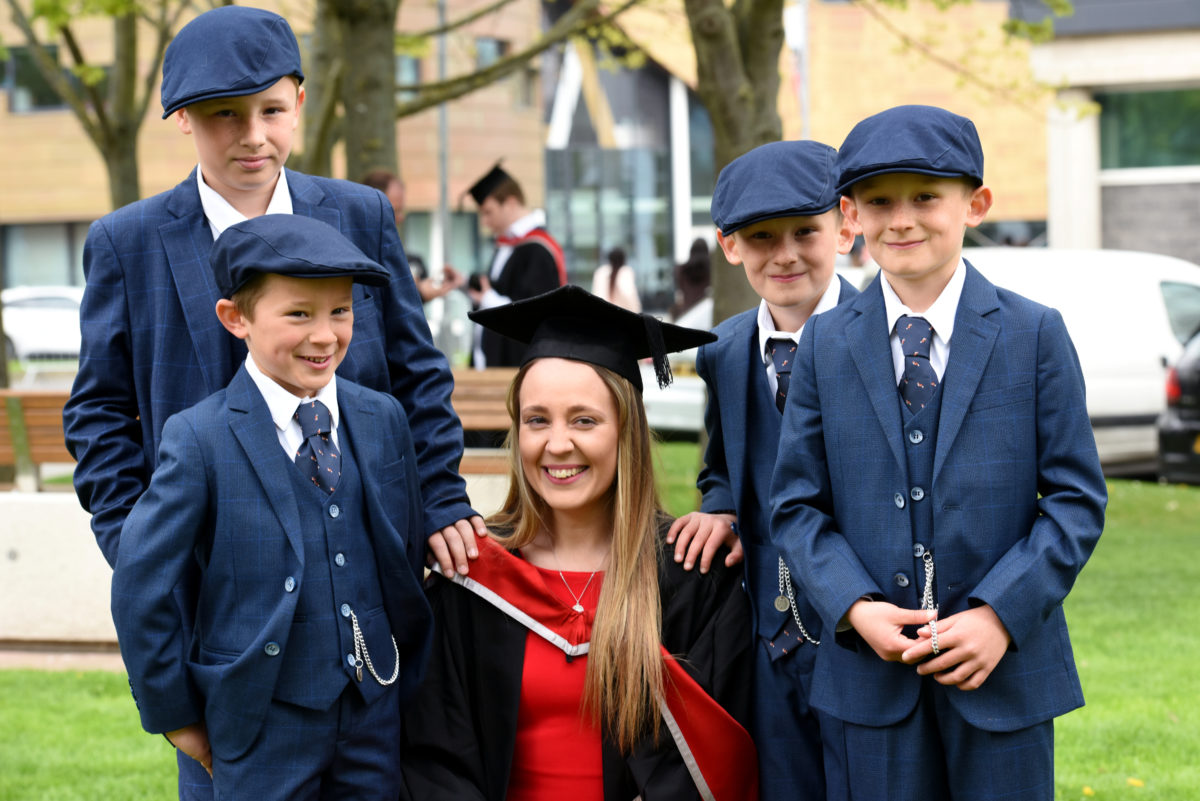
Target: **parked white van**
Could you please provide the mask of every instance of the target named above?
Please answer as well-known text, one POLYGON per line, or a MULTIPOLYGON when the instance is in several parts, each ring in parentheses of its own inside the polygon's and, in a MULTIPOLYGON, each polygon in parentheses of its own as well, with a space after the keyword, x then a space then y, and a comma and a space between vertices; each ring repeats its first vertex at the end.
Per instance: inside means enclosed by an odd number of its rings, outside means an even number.
POLYGON ((965 248, 962 255, 993 282, 1060 311, 1077 350, 1086 384, 1088 409, 1104 469, 1110 474, 1153 473, 1157 452, 1156 418, 1165 408, 1166 369, 1179 357, 1187 340, 1200 326, 1200 266, 1173 257, 1132 251, 1031 248, 965 248))

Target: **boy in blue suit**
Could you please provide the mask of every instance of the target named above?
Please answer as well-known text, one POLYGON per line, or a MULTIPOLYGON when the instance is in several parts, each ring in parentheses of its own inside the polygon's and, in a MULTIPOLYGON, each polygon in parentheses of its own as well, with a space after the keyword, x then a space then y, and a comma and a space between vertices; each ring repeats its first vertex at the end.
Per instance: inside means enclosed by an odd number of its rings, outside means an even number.
POLYGON ((434 346, 386 198, 379 191, 350 182, 309 176, 285 169, 304 98, 299 48, 287 21, 271 11, 228 5, 201 14, 181 29, 165 52, 161 93, 163 110, 196 145, 199 166, 176 188, 114 211, 90 226, 84 250, 86 289, 81 310, 82 347, 79 372, 63 416, 68 447, 78 462, 73 481, 105 558, 113 564, 123 521, 155 471, 164 420, 226 386, 246 351, 218 322, 211 311, 220 296, 208 265, 213 242, 231 224, 267 213, 293 213, 319 219, 338 230, 390 274, 387 284, 369 293, 356 287, 355 338, 341 368, 341 376, 395 396, 405 407, 413 434, 425 506, 424 533, 443 532, 455 555, 453 563, 441 537, 432 539, 444 568, 466 567, 466 552, 485 527, 470 507, 458 468, 462 447, 462 429, 450 404, 452 380, 446 359, 434 346))
POLYGON ((164 427, 158 468, 122 528, 113 578, 112 608, 123 656, 145 730, 162 734, 210 772, 216 799, 395 799, 399 792, 400 707, 419 681, 428 653, 433 619, 422 592, 423 512, 415 454, 404 408, 394 397, 335 377, 354 334, 354 282, 385 288, 393 276, 326 224, 297 215, 265 215, 229 227, 212 253, 213 277, 222 293, 216 315, 224 328, 247 345, 249 354, 227 388, 168 420, 164 427), (186 618, 172 592, 187 587, 186 618))
POLYGON ((1053 799, 1053 718, 1083 704, 1061 604, 1102 533, 1106 491, 1084 402, 1084 379, 1059 312, 992 285, 962 258, 963 231, 982 222, 993 200, 983 181, 983 155, 972 122, 937 107, 904 105, 859 122, 838 152, 839 190, 846 219, 861 230, 881 273, 859 297, 811 321, 798 346, 773 482, 773 538, 797 574, 828 632, 818 652, 810 703, 843 722, 847 784, 854 799, 1053 799))
POLYGON ((699 554, 701 570, 706 570, 713 551, 737 527, 733 549, 745 551, 747 585, 756 636, 753 734, 759 754, 762 801, 825 799, 823 758, 840 765, 840 741, 826 730, 827 747, 822 749, 822 723, 807 700, 821 626, 818 618, 767 535, 770 518, 768 495, 793 352, 808 320, 859 294, 833 271, 837 253, 847 253, 854 237, 844 224, 836 191, 835 149, 815 141, 786 141, 763 145, 734 160, 722 170, 714 192, 712 214, 725 255, 730 264, 740 264, 762 303, 717 325, 718 342, 701 347, 695 364, 708 389, 706 464, 697 483, 702 492, 701 511, 677 519, 668 535, 676 540, 676 555, 690 568, 699 554))

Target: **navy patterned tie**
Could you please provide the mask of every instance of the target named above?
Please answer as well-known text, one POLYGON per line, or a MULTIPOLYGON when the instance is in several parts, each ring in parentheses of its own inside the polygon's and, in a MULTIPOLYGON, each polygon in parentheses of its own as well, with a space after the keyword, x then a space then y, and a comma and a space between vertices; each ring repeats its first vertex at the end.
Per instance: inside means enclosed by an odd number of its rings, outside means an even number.
POLYGON ((771 358, 776 372, 777 384, 777 391, 775 395, 775 400, 778 410, 782 413, 785 407, 785 402, 789 386, 793 359, 798 346, 791 340, 769 339, 766 348, 767 354, 771 358))
POLYGON ((898 386, 901 397, 906 407, 914 414, 922 410, 932 397, 937 388, 938 380, 929 358, 933 334, 931 326, 924 318, 901 315, 896 324, 896 329, 903 355, 903 374, 898 386))
POLYGON ((328 408, 321 402, 315 400, 309 403, 301 403, 294 416, 301 428, 303 441, 295 456, 295 462, 305 476, 311 480, 317 487, 329 493, 333 493, 340 477, 340 461, 338 449, 331 439, 331 417, 328 408))

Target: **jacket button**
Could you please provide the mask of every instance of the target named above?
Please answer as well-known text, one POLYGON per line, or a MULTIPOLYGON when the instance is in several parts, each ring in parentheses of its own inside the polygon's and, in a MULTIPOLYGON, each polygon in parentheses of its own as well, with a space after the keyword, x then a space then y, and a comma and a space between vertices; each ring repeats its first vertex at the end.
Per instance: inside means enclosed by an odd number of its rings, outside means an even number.
POLYGON ((275 642, 267 642, 264 647, 264 653, 268 656, 272 657, 277 656, 280 652, 280 646, 275 642))
POLYGON ((913 547, 913 553, 914 557, 919 558, 923 557, 926 551, 925 546, 920 543, 916 543, 913 547))
POLYGON ((341 567, 345 565, 345 558, 343 553, 337 553, 334 558, 334 561, 337 566, 341 567))
POLYGON ((919 486, 915 487, 910 490, 910 496, 914 501, 918 501, 922 500, 925 496, 925 490, 919 486))
POLYGON ((923 432, 917 428, 909 432, 908 437, 911 444, 920 444, 924 438, 923 432))
POLYGON ((351 609, 349 605, 343 602, 340 607, 340 612, 341 616, 348 618, 351 613, 351 609))
POLYGON ((894 496, 894 501, 897 508, 903 509, 905 505, 905 498, 903 493, 897 492, 894 496))
POLYGON ((905 574, 901 573, 897 573, 894 577, 894 581, 896 585, 902 588, 909 586, 909 578, 905 574))
POLYGON ((347 653, 347 662, 350 667, 356 667, 356 659, 354 653, 347 653))
POLYGON ((285 585, 285 591, 290 593, 294 591, 296 584, 294 577, 290 576, 285 580, 284 587, 285 585))
POLYGON ((340 514, 340 507, 336 504, 331 504, 328 509, 329 514, 331 518, 337 518, 340 514))

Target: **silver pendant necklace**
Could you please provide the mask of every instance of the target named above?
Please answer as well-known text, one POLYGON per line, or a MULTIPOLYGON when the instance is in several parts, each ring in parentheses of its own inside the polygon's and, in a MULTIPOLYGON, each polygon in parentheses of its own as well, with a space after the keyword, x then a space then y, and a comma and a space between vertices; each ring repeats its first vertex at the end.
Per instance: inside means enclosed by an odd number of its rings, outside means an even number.
POLYGON ((562 571, 558 571, 560 577, 568 591, 575 601, 571 608, 577 613, 583 613, 585 610, 580 600, 586 592, 597 571, 593 571, 590 575, 588 581, 578 595, 573 591, 566 579, 562 571))

